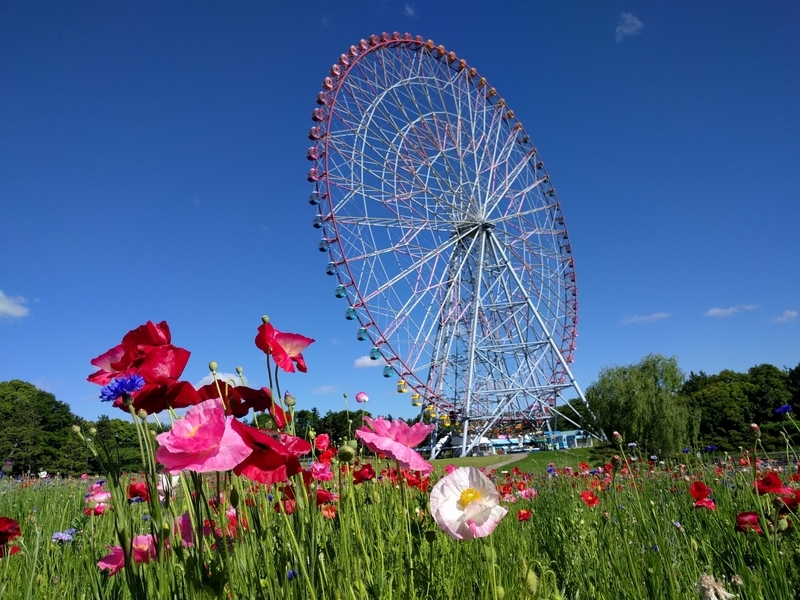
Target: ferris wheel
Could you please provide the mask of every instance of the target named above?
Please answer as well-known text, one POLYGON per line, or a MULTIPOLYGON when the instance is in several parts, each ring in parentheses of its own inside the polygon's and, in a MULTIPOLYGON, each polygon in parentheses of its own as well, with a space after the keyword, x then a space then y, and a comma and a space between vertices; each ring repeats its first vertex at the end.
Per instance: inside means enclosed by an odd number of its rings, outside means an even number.
MULTIPOLYGON (((526 422, 541 429, 559 410, 558 400, 569 387, 586 401, 569 368, 575 348, 578 303, 574 262, 562 211, 542 160, 517 117, 494 88, 454 53, 418 36, 385 33, 359 42, 341 55, 323 81, 312 118, 309 180, 314 186, 309 201, 318 208, 312 224, 322 232, 318 250, 328 255, 327 273, 336 278, 335 295, 348 301, 343 316, 355 322, 354 333, 369 345, 370 359, 384 361, 383 376, 398 376, 398 392, 410 391, 412 401, 460 435, 462 455, 467 455, 487 432, 526 422)), ((578 413, 563 415, 574 423, 578 413)))

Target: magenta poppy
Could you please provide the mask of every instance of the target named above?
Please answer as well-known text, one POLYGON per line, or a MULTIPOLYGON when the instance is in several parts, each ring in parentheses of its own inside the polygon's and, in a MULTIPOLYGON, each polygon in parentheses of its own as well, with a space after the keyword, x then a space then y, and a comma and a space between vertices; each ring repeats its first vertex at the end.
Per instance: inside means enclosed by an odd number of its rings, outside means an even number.
POLYGON ((365 426, 355 431, 355 436, 373 452, 382 454, 391 459, 398 461, 401 466, 411 470, 429 473, 433 470, 433 466, 429 463, 418 453, 412 449, 425 440, 434 428, 434 424, 415 423, 412 427, 402 420, 387 421, 381 417, 373 419, 365 415, 364 420, 370 427, 365 426))

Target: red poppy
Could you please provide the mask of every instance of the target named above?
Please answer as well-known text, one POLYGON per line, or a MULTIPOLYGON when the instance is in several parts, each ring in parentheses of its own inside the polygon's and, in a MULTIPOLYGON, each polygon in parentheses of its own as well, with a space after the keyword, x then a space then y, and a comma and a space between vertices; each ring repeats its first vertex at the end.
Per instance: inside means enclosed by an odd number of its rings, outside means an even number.
POLYGON ((529 521, 532 515, 532 511, 525 509, 520 509, 518 512, 517 517, 519 522, 524 522, 529 521))
POLYGON ((735 531, 742 532, 753 531, 758 534, 762 534, 763 531, 759 524, 759 515, 755 512, 743 512, 736 516, 736 522, 735 531))
POLYGON ((18 522, 8 517, 0 517, 0 558, 6 554, 14 554, 19 552, 19 548, 15 546, 6 549, 7 544, 14 539, 20 536, 20 527, 18 522))
POLYGON ((251 409, 257 412, 268 412, 272 417, 278 429, 285 429, 287 422, 287 417, 284 411, 272 401, 271 391, 264 387, 258 390, 244 386, 232 386, 222 382, 218 384, 213 382, 198 389, 197 392, 202 400, 221 398, 226 408, 226 414, 239 418, 245 417, 251 409))
POLYGON ((268 355, 272 355, 274 361, 280 368, 287 372, 295 372, 295 364, 298 371, 307 372, 307 367, 301 352, 316 340, 297 334, 280 332, 268 322, 259 326, 255 342, 256 346, 268 355))
POLYGON ((373 467, 371 463, 366 463, 358 469, 353 471, 353 480, 355 484, 359 484, 373 479, 375 476, 375 472, 373 467))
POLYGON ((697 501, 702 500, 708 497, 712 492, 703 481, 694 481, 690 486, 690 493, 693 498, 697 501))
POLYGON ((598 505, 600 501, 598 496, 597 496, 592 492, 587 490, 581 493, 581 498, 584 503, 589 507, 593 507, 598 505))
POLYGON ((755 482, 756 490, 759 495, 768 494, 772 493, 782 496, 788 496, 793 495, 795 489, 784 485, 779 476, 774 472, 770 472, 764 477, 755 482))
POLYGON ((323 452, 329 448, 330 442, 330 438, 328 434, 324 433, 317 436, 314 440, 314 446, 318 451, 323 452))
POLYGON ((326 505, 321 508, 322 515, 326 518, 331 520, 335 518, 337 513, 337 508, 333 505, 326 505))
POLYGON ((231 422, 233 429, 253 451, 245 460, 234 468, 234 473, 267 485, 287 481, 289 477, 303 471, 298 457, 311 452, 311 445, 306 441, 296 437, 285 434, 271 434, 263 430, 245 425, 235 419, 231 422))
MULTIPOLYGON (((135 411, 143 410, 149 414, 157 413, 170 408, 186 408, 203 402, 192 383, 180 381, 169 385, 147 384, 140 390, 132 395, 132 405, 135 411)), ((128 407, 124 405, 120 397, 113 402, 113 406, 128 412, 128 407)))
POLYGON ((149 384, 166 384, 175 383, 183 371, 189 359, 190 351, 171 345, 171 335, 168 324, 164 320, 158 325, 149 320, 146 324, 128 332, 123 338, 121 343, 90 362, 100 369, 86 379, 99 385, 106 385, 116 378, 138 374, 149 384))
POLYGON ((139 498, 146 502, 150 500, 150 496, 148 488, 146 482, 132 482, 128 488, 128 499, 131 500, 139 498))
POLYGON ((704 508, 709 509, 716 512, 716 506, 713 500, 706 498, 696 500, 693 507, 698 508, 704 508))
POLYGON ((325 464, 330 464, 331 460, 336 454, 336 450, 333 448, 329 448, 321 454, 318 458, 318 462, 325 464))
POLYGON ((334 493, 324 489, 316 489, 316 505, 320 506, 326 503, 338 501, 338 496, 334 493))

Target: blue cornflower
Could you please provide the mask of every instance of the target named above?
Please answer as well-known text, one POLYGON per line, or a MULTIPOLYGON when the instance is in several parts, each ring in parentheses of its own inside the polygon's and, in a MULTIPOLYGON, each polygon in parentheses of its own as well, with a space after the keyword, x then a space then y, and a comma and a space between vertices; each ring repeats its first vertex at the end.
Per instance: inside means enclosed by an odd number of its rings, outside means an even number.
POLYGON ((291 581, 298 576, 298 572, 295 570, 289 570, 287 574, 288 581, 291 581))
POLYGON ((113 401, 124 395, 129 395, 141 389, 145 383, 144 379, 139 374, 135 374, 128 377, 122 377, 114 379, 108 384, 102 388, 100 396, 101 400, 105 402, 109 401, 113 401))
POLYGON ((691 448, 685 447, 687 448, 683 448, 682 451, 683 453, 687 454, 691 452, 691 448))
POLYGON ((142 516, 142 520, 145 521, 149 521, 151 517, 147 514, 146 514, 142 516))
POLYGON ((128 500, 130 504, 135 503, 140 503, 144 502, 143 498, 139 497, 135 497, 128 500))
POLYGON ((73 541, 73 535, 72 535, 75 531, 74 529, 61 532, 55 532, 52 536, 51 541, 55 543, 59 543, 63 544, 73 541))
POLYGON ((658 460, 658 456, 656 455, 651 455, 650 458, 650 460, 654 460, 652 461, 658 460))
POLYGON ((715 445, 709 445, 702 450, 705 452, 712 452, 717 450, 717 446, 715 445))
POLYGON ((630 442, 629 444, 628 442, 628 447, 631 448, 635 448, 637 447, 637 443, 635 442, 630 442))
POLYGON ((789 404, 785 404, 775 409, 774 411, 776 415, 782 415, 786 414, 792 410, 792 406, 789 404))

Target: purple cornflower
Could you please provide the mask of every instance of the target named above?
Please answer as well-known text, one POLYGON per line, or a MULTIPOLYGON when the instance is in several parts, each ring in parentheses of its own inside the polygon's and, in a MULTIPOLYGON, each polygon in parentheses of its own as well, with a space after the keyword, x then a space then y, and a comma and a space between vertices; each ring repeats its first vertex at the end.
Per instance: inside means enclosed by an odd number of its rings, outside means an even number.
POLYGON ((774 412, 777 415, 783 415, 788 413, 792 410, 792 406, 789 404, 785 404, 775 409, 774 412))
POLYGON ((289 570, 287 574, 288 581, 292 581, 294 579, 298 576, 298 572, 295 570, 289 570))
POLYGON ((73 535, 76 531, 76 529, 69 529, 62 532, 55 532, 52 536, 51 541, 55 543, 65 544, 73 541, 73 535))
POLYGON ((100 399, 105 402, 113 401, 124 395, 130 395, 139 390, 146 384, 144 380, 139 374, 135 374, 128 377, 121 377, 113 380, 101 389, 100 399))

